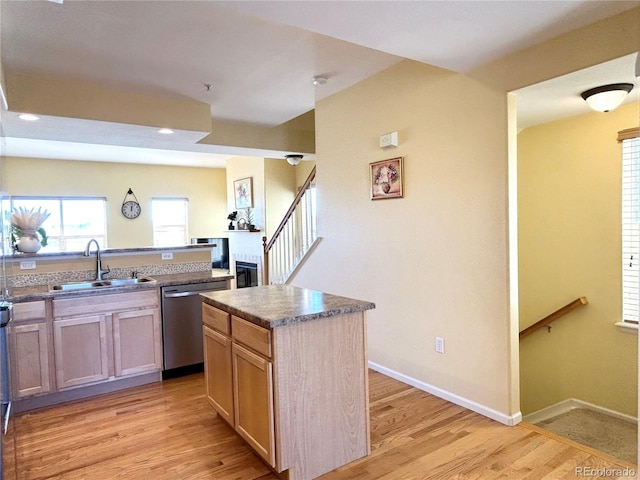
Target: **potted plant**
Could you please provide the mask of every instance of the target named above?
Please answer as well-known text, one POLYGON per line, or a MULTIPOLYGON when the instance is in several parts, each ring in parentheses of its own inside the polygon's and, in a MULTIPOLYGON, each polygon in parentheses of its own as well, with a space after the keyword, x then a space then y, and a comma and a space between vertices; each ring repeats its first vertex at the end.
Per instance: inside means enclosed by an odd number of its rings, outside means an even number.
POLYGON ((255 230, 255 226, 254 221, 253 212, 251 207, 247 207, 245 210, 244 215, 246 222, 247 228, 250 232, 255 230))
POLYGON ((230 220, 228 227, 229 230, 234 230, 235 228, 233 224, 234 221, 236 221, 238 213, 237 211, 234 211, 228 215, 227 219, 230 220))
POLYGON ((44 222, 50 215, 46 210, 42 211, 39 207, 37 211, 33 209, 28 210, 23 207, 18 207, 12 211, 10 216, 11 226, 11 241, 15 250, 25 253, 34 253, 40 250, 40 248, 46 246, 48 242, 48 237, 45 230, 42 226, 44 222))

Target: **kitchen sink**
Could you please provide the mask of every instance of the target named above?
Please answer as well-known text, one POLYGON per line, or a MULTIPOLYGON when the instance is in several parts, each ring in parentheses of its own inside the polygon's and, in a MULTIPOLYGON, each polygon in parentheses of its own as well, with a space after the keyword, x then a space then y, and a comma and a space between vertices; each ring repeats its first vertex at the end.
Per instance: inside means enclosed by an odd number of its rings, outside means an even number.
POLYGON ((119 287, 133 285, 154 283, 157 280, 147 277, 141 277, 139 278, 109 279, 92 281, 74 282, 67 282, 52 286, 50 290, 53 291, 66 291, 71 290, 92 289, 108 287, 119 287))

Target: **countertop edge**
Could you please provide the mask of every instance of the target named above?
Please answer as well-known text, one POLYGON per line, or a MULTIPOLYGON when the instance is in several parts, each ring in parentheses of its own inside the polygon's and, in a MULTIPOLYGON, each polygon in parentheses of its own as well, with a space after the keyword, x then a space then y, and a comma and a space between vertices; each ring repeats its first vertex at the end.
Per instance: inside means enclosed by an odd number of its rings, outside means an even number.
POLYGON ((131 285, 119 287, 110 287, 80 290, 54 291, 50 291, 48 285, 44 285, 31 287, 19 287, 15 289, 17 293, 10 292, 5 301, 16 303, 22 303, 32 301, 37 301, 52 298, 88 297, 105 294, 133 292, 136 291, 169 286, 186 285, 222 280, 229 280, 235 277, 231 274, 215 274, 208 272, 190 272, 181 274, 170 274, 150 276, 156 281, 135 285, 131 285), (22 291, 26 293, 19 293, 22 291))
POLYGON ((258 325, 267 328, 275 328, 298 323, 353 313, 362 312, 376 308, 375 303, 371 302, 341 297, 348 302, 340 307, 330 308, 317 312, 280 316, 276 319, 268 319, 221 301, 213 299, 206 295, 201 294, 200 296, 203 302, 258 325), (354 303, 347 303, 350 301, 354 303))

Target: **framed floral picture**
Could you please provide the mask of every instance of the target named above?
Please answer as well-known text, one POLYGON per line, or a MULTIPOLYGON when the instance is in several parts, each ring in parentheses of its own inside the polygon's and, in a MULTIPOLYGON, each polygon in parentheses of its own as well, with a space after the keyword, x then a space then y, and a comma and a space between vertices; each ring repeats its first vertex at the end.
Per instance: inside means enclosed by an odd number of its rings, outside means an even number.
POLYGON ((403 175, 402 171, 403 161, 403 157, 396 157, 391 159, 370 163, 371 197, 372 200, 395 198, 399 198, 403 197, 403 175))
POLYGON ((252 188, 252 177, 248 177, 250 178, 246 178, 234 181, 234 187, 235 205, 237 209, 241 209, 251 207, 253 207, 252 188))

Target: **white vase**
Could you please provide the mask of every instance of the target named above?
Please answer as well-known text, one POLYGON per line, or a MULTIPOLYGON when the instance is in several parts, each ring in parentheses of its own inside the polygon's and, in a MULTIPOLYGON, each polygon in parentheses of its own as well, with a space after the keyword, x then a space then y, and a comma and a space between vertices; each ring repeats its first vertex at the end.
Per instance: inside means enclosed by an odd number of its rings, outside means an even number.
POLYGON ((23 236, 19 238, 18 242, 16 244, 18 251, 25 253, 35 253, 41 249, 41 243, 35 232, 33 234, 25 232, 23 232, 23 236))

